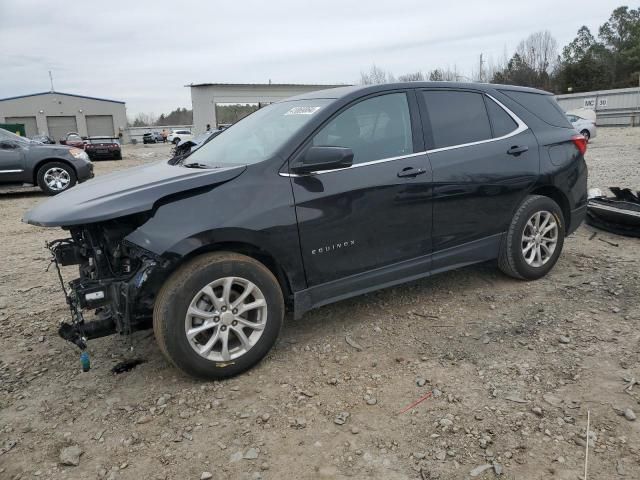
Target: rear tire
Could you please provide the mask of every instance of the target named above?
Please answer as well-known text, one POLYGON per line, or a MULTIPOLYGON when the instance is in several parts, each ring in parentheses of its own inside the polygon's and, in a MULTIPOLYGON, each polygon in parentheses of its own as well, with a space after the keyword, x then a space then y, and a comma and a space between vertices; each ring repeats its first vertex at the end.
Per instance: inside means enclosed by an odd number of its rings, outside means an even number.
POLYGON ((521 204, 514 215, 508 230, 503 238, 498 259, 498 265, 502 272, 514 278, 532 280, 540 278, 547 274, 554 266, 562 250, 565 234, 564 218, 561 210, 557 203, 548 197, 537 195, 530 195, 521 204))
POLYGON ((251 368, 265 356, 274 344, 282 327, 284 314, 284 300, 279 284, 273 274, 261 263, 247 256, 228 252, 215 252, 197 256, 173 273, 162 287, 155 302, 153 317, 153 329, 160 349, 170 362, 188 374, 205 379, 216 380, 234 376, 251 368))
POLYGON ((55 195, 67 190, 75 185, 77 181, 76 173, 72 167, 62 162, 47 162, 38 169, 37 176, 37 182, 39 187, 48 195, 55 195))

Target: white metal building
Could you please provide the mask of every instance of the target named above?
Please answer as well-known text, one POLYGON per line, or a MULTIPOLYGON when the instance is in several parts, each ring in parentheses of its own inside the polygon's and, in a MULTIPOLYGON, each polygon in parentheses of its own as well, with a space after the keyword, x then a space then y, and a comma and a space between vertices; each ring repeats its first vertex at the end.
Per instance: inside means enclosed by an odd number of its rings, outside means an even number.
POLYGON ((46 92, 0 99, 0 123, 24 124, 27 136, 39 134, 45 134, 58 141, 69 132, 76 132, 83 136, 117 136, 121 131, 124 135, 127 122, 125 102, 51 91, 46 92))
POLYGON ((198 133, 204 132, 208 123, 214 128, 217 124, 216 113, 216 104, 257 104, 262 105, 272 103, 293 96, 319 90, 344 86, 346 85, 318 85, 290 84, 242 84, 220 83, 187 84, 191 91, 194 131, 198 133))
POLYGON ((565 111, 569 111, 584 108, 590 109, 596 111, 596 123, 600 126, 640 126, 640 87, 628 88, 558 95, 556 98, 561 107, 565 111))

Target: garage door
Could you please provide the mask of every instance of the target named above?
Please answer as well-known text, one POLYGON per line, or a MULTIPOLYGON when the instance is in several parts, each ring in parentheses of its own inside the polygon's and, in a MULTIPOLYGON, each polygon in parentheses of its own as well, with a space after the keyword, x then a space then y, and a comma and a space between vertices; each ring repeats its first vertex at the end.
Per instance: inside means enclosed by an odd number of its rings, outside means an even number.
POLYGON ((110 115, 87 115, 86 118, 88 135, 91 137, 96 136, 114 136, 114 128, 113 117, 110 115))
POLYGON ((70 132, 78 132, 77 125, 76 116, 47 116, 47 123, 49 136, 57 142, 66 137, 66 134, 70 132))
POLYGON ((31 137, 38 134, 37 128, 36 117, 6 117, 5 123, 12 124, 23 124, 25 127, 26 136, 31 137))

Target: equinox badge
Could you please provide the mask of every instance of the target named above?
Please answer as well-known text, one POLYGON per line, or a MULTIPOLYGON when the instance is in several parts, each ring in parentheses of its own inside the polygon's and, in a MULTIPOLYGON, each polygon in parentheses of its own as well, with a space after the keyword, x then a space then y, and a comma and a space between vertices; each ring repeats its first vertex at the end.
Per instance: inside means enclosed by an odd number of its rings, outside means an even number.
POLYGON ((350 247, 355 246, 355 240, 350 240, 343 242, 329 245, 321 247, 317 249, 312 249, 312 255, 327 253, 332 251, 350 247))

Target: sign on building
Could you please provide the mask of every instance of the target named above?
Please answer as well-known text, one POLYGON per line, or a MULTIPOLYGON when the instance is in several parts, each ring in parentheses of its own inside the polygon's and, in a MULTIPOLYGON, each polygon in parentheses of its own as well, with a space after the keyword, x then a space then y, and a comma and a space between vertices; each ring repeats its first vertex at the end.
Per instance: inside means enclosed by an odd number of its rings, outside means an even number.
POLYGON ((584 108, 586 108, 595 109, 596 103, 596 102, 595 98, 585 98, 584 101, 584 108))
POLYGON ((607 99, 606 97, 604 98, 599 98, 598 101, 598 107, 607 107, 607 99))

